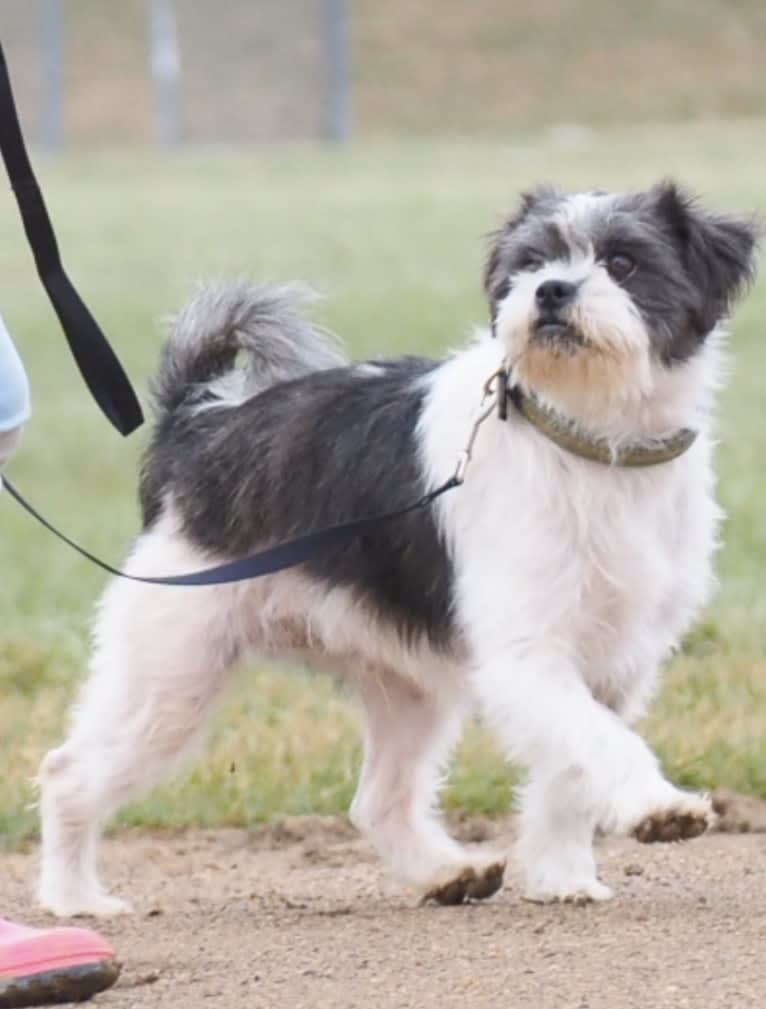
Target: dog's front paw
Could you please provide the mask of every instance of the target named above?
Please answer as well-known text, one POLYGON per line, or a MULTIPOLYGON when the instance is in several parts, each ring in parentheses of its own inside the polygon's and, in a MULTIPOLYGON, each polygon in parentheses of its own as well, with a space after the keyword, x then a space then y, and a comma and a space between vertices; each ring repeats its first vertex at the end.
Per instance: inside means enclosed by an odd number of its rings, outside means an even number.
POLYGON ((483 866, 467 866, 457 873, 437 882, 426 891, 422 898, 421 903, 433 902, 443 905, 456 905, 473 900, 486 900, 501 888, 503 882, 505 866, 505 861, 495 861, 483 866))
POLYGON ((103 918, 129 914, 133 912, 132 906, 125 900, 103 893, 93 893, 77 897, 70 894, 57 894, 41 893, 39 898, 42 908, 48 911, 57 917, 66 918, 86 916, 99 917, 103 918))
POLYGON ((549 876, 528 881, 523 899, 529 902, 542 904, 553 903, 566 903, 580 906, 591 903, 600 903, 610 900, 613 896, 613 890, 594 877, 557 878, 549 876))
POLYGON ((633 836, 641 843, 665 843, 690 839, 700 836, 714 825, 716 818, 711 799, 707 796, 688 793, 678 793, 678 799, 670 806, 658 809, 647 814, 632 831, 633 836))

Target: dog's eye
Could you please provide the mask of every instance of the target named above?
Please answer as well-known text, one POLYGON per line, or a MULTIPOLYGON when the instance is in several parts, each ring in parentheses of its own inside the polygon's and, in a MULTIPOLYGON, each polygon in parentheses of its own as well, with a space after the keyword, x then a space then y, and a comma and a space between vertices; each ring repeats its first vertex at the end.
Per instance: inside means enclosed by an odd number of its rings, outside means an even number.
POLYGON ((623 281, 633 274, 636 268, 636 263, 630 256, 620 253, 609 256, 606 262, 607 270, 611 277, 617 281, 623 281))
POLYGON ((518 263, 518 269, 521 271, 529 271, 541 269, 545 262, 544 256, 540 253, 533 250, 526 250, 520 257, 518 263))
POLYGON ((503 301, 509 293, 511 288, 511 282, 510 277, 506 277, 496 285, 493 291, 493 297, 495 302, 503 301))

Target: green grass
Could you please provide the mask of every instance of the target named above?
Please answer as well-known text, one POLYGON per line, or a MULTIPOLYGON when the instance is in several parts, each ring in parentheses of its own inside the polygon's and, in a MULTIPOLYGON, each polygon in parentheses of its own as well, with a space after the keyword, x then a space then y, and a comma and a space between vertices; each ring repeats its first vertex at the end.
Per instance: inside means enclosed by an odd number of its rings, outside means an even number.
MULTIPOLYGON (((159 316, 182 303, 196 277, 247 272, 266 279, 304 278, 329 294, 321 318, 348 339, 356 353, 435 351, 460 341, 469 326, 485 316, 479 283, 486 233, 510 207, 519 188, 547 178, 566 186, 639 186, 672 172, 722 208, 753 210, 763 197, 764 123, 743 122, 596 133, 575 143, 523 134, 510 139, 369 144, 340 152, 303 147, 233 152, 183 152, 172 158, 111 152, 39 163, 40 173, 70 272, 142 389, 157 357, 159 316)), ((766 795, 766 399, 764 395, 766 287, 759 284, 737 315, 732 342, 737 372, 724 398, 720 461, 722 497, 730 515, 720 561, 721 589, 706 618, 672 666, 647 728, 670 773, 690 784, 711 788, 721 784, 766 795)), ((123 814, 121 822, 156 826, 246 824, 282 813, 342 811, 351 797, 360 754, 357 730, 349 706, 326 679, 282 670, 248 670, 216 721, 212 744, 189 777, 162 789, 123 814)), ((0 768, 0 832, 13 844, 35 830, 30 779, 45 748, 63 733, 66 710, 86 658, 88 624, 103 578, 0 497, 0 768)), ((0 205, 0 301, 30 366, 36 413, 10 475, 54 519, 97 552, 116 560, 136 530, 135 464, 144 434, 123 443, 101 420, 80 384, 33 270, 9 196, 0 205)), ((491 812, 507 807, 511 779, 482 730, 473 728, 460 751, 445 801, 451 806, 491 812)))

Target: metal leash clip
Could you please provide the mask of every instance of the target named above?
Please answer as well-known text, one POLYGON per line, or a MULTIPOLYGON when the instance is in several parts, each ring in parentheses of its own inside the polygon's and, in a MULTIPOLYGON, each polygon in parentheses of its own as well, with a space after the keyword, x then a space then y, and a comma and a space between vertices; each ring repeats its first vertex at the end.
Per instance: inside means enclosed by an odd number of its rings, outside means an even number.
POLYGON ((507 372, 504 364, 489 376, 484 384, 482 400, 474 415, 468 439, 465 447, 459 455, 453 479, 456 484, 463 484, 466 470, 471 460, 473 449, 479 429, 484 422, 493 412, 497 408, 499 415, 502 419, 505 415, 507 372))

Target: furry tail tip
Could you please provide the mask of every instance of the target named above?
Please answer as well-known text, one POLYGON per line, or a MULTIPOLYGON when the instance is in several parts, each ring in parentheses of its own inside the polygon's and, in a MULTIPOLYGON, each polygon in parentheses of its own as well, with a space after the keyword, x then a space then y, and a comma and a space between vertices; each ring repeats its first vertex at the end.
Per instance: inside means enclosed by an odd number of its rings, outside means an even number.
POLYGON ((153 400, 157 414, 172 412, 191 400, 197 401, 204 396, 212 405, 217 401, 240 402, 270 386, 315 371, 344 366, 348 361, 337 340, 308 319, 306 309, 317 297, 311 290, 298 285, 266 287, 246 281, 200 284, 186 307, 170 321, 170 334, 163 348, 159 369, 152 386, 153 400), (245 359, 243 367, 238 367, 240 352, 245 359))

